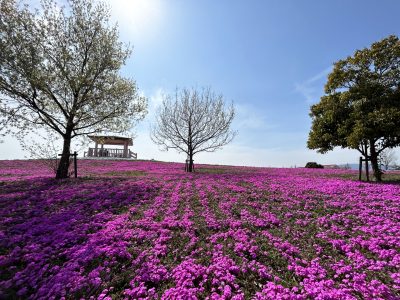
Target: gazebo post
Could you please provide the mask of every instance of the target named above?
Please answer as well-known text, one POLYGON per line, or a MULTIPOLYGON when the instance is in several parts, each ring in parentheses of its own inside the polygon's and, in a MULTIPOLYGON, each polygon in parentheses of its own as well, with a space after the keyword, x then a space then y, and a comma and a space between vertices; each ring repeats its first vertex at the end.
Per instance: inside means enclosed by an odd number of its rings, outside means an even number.
POLYGON ((124 148, 123 157, 126 158, 128 157, 128 143, 126 140, 124 143, 124 148))
POLYGON ((98 155, 98 143, 96 140, 95 145, 95 151, 94 156, 97 157, 98 155))

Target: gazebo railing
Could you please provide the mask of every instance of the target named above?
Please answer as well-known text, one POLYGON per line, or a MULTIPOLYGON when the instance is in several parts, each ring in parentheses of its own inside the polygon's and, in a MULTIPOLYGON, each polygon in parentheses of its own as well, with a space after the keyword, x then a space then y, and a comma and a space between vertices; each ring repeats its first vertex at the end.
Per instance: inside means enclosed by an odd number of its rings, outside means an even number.
POLYGON ((121 158, 132 158, 137 159, 137 153, 135 153, 128 149, 129 150, 125 153, 124 154, 124 149, 112 148, 90 148, 89 147, 88 152, 83 153, 85 157, 100 157, 121 158))
POLYGON ((137 153, 135 153, 130 150, 128 150, 129 152, 129 158, 137 159, 137 153))

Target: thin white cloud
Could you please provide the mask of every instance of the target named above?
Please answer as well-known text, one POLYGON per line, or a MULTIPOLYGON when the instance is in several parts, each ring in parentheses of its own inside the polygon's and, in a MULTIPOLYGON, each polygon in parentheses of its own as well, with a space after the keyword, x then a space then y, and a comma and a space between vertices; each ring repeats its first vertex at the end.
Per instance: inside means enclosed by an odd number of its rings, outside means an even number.
POLYGON ((151 95, 148 99, 149 100, 148 113, 147 117, 145 118, 148 120, 153 120, 156 112, 158 108, 159 108, 163 101, 165 93, 165 90, 162 88, 157 88, 151 95))
POLYGON ((163 88, 159 87, 159 88, 154 89, 152 93, 147 94, 142 90, 143 96, 147 97, 148 101, 148 113, 143 121, 139 123, 135 129, 135 143, 134 147, 139 147, 146 155, 145 159, 155 158, 154 157, 153 153, 158 153, 157 146, 151 141, 150 136, 151 127, 154 126, 155 119, 156 113, 162 102, 164 98, 165 92, 163 88))
POLYGON ((265 115, 261 113, 259 109, 252 105, 248 104, 235 104, 236 114, 233 126, 238 130, 247 129, 257 129, 262 130, 274 128, 275 126, 268 123, 265 115))
POLYGON ((330 66, 314 76, 307 80, 307 83, 311 84, 322 79, 326 79, 327 75, 331 72, 332 68, 331 66, 330 66))
POLYGON ((305 98, 307 103, 310 104, 317 101, 318 99, 317 93, 317 89, 314 87, 306 83, 301 83, 303 84, 296 83, 295 86, 295 91, 299 93, 305 98))
MULTIPOLYGON (((240 130, 253 129, 268 129, 275 128, 275 126, 267 122, 267 117, 261 113, 259 109, 253 105, 249 104, 235 104, 235 110, 236 114, 233 125, 236 129, 240 130)), ((142 94, 148 98, 148 113, 146 117, 146 121, 152 123, 154 119, 156 112, 162 103, 164 98, 167 93, 165 89, 161 87, 155 89, 148 95, 146 95, 146 91, 142 94)))
POLYGON ((327 76, 331 71, 333 67, 328 67, 317 74, 304 81, 301 83, 295 83, 294 88, 296 92, 301 94, 305 99, 308 104, 317 102, 323 93, 323 87, 325 83, 327 76))

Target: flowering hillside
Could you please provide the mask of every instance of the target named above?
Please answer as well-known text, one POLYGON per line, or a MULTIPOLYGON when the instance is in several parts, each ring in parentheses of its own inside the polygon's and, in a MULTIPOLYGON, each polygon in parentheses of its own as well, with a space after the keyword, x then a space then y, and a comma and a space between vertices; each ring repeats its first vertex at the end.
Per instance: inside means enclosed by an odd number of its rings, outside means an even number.
POLYGON ((295 169, 279 169, 209 166, 196 166, 198 172, 191 174, 184 173, 183 165, 158 162, 79 160, 80 178, 56 182, 50 173, 37 161, 0 161, 0 299, 15 298, 46 299, 56 298, 113 299, 388 299, 400 299, 400 186, 392 184, 360 183, 347 178, 355 175, 350 171, 295 169))

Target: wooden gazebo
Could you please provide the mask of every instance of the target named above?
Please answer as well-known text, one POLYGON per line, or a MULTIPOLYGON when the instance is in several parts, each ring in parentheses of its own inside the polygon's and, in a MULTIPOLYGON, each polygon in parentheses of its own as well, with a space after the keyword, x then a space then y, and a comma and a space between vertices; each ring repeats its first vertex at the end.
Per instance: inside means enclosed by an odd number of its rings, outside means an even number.
POLYGON ((86 157, 96 157, 117 158, 132 158, 137 159, 137 153, 132 152, 128 147, 133 145, 132 139, 127 137, 113 136, 88 136, 95 144, 95 148, 89 148, 88 152, 85 152, 84 155, 86 157), (104 145, 124 146, 122 148, 105 148, 104 145))

